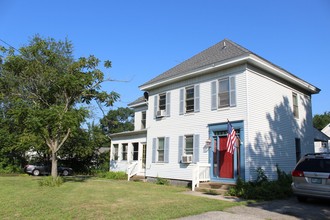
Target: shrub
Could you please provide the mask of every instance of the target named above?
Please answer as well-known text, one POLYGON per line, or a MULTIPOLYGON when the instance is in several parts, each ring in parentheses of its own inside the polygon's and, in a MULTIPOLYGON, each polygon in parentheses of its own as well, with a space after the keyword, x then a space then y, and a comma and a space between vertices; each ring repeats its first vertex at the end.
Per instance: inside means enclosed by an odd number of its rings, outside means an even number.
POLYGON ((17 165, 13 165, 13 164, 6 163, 6 161, 0 161, 0 173, 3 174, 7 174, 22 173, 22 169, 17 165))
POLYGON ((157 176, 156 181, 155 183, 159 185, 169 185, 170 184, 168 180, 163 178, 158 177, 157 176))
POLYGON ((292 180, 291 176, 280 170, 277 165, 277 169, 278 179, 275 181, 269 181, 263 170, 259 167, 257 171, 258 172, 258 176, 255 182, 243 182, 241 178, 237 178, 236 186, 230 188, 227 193, 228 195, 240 197, 245 199, 268 200, 279 199, 288 197, 292 195, 291 184, 292 180))
POLYGON ((59 176, 55 178, 54 178, 51 176, 47 177, 45 177, 38 181, 40 187, 41 186, 53 187, 57 186, 58 187, 62 185, 64 181, 63 182, 63 178, 59 176))
POLYGON ((109 171, 98 171, 97 173, 96 171, 96 176, 100 178, 110 179, 117 180, 125 180, 127 179, 127 175, 126 173, 121 171, 117 172, 109 171))

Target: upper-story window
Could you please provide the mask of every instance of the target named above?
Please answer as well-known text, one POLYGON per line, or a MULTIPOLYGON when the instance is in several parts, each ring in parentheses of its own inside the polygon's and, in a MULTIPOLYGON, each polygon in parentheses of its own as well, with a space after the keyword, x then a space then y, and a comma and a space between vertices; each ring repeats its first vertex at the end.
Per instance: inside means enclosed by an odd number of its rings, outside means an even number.
POLYGON ((160 93, 159 95, 155 95, 154 98, 154 116, 155 118, 166 117, 164 116, 169 117, 170 115, 170 92, 165 92, 167 93, 160 93))
POLYGON ((186 91, 185 98, 185 102, 186 110, 187 114, 189 112, 193 112, 194 110, 194 88, 193 86, 191 87, 186 88, 185 93, 186 91))
POLYGON ((299 114, 298 101, 298 97, 296 93, 292 93, 293 105, 293 114, 295 118, 299 118, 299 114))
POLYGON ((158 107, 159 105, 159 110, 165 110, 166 108, 166 93, 162 93, 164 94, 160 94, 159 97, 159 104, 158 107))
POLYGON ((217 81, 215 81, 211 82, 211 106, 212 110, 214 110, 220 108, 231 107, 236 105, 236 88, 235 77, 225 77, 227 78, 222 78, 217 81))
POLYGON ((179 111, 180 115, 185 114, 183 113, 199 112, 199 89, 199 85, 193 85, 195 86, 190 86, 183 89, 180 89, 180 107, 179 111))
POLYGON ((141 117, 141 129, 145 129, 146 127, 146 111, 143 111, 141 117))

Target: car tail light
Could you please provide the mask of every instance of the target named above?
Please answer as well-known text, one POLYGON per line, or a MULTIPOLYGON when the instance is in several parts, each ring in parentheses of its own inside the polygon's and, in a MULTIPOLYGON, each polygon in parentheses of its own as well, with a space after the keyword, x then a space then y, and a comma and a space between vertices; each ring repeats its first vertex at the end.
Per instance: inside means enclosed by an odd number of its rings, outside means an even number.
POLYGON ((304 175, 303 171, 295 170, 292 172, 292 176, 295 177, 304 177, 304 175))

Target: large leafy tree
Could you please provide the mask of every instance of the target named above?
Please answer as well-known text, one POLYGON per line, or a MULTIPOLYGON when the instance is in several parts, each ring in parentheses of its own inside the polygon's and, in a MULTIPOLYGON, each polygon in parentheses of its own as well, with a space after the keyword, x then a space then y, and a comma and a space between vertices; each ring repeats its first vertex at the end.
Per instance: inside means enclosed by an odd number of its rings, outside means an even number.
MULTIPOLYGON (((48 147, 50 151, 52 160, 52 168, 51 173, 53 177, 57 177, 57 153, 73 131, 78 129, 89 113, 87 109, 80 103, 90 104, 93 100, 111 107, 115 101, 120 97, 116 92, 106 92, 101 89, 101 84, 105 81, 103 72, 98 68, 100 60, 92 55, 75 59, 73 55, 73 47, 70 41, 66 40, 62 41, 57 41, 51 38, 43 38, 37 35, 31 40, 27 46, 22 47, 18 50, 6 49, 2 48, 3 54, 1 58, 0 71, 0 100, 2 108, 22 130, 23 134, 32 134, 41 138, 48 147)), ((105 61, 104 66, 107 68, 111 67, 111 61, 105 61)))
POLYGON ((330 123, 330 112, 325 112, 322 114, 318 114, 314 115, 313 119, 313 123, 314 127, 318 129, 319 130, 321 130, 330 123))

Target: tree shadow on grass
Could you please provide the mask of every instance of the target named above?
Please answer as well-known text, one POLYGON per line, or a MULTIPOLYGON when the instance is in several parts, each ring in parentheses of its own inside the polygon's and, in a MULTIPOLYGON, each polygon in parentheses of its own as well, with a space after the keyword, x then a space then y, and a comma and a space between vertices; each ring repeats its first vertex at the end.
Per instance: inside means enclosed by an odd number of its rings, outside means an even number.
POLYGON ((75 176, 69 176, 63 177, 64 182, 84 182, 92 178, 93 178, 93 176, 87 175, 77 175, 75 176))

